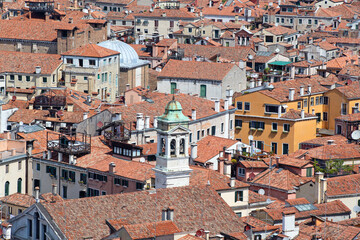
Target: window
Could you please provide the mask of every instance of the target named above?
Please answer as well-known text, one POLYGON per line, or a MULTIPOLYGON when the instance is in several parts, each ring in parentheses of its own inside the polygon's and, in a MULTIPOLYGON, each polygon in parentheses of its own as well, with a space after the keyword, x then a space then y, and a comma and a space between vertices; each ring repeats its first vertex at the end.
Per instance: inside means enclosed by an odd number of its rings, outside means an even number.
POLYGON ((192 33, 192 28, 188 28, 189 33, 192 33))
POLYGON ((302 19, 299 19, 299 24, 302 24, 302 19))
POLYGON ((308 107, 308 100, 306 99, 305 98, 303 103, 304 107, 303 105, 304 108, 308 107))
POLYGON ((235 119, 235 128, 241 128, 242 126, 242 120, 238 119, 235 119))
POLYGON ((17 192, 20 193, 22 192, 22 180, 20 177, 17 181, 17 192))
POLYGON ((316 99, 315 104, 318 105, 320 104, 320 97, 316 97, 316 99))
POLYGON ((88 196, 90 197, 95 196, 99 196, 100 194, 99 190, 94 189, 90 188, 88 188, 88 196))
POLYGON ((189 141, 191 144, 192 140, 192 133, 190 133, 189 136, 189 141))
POLYGON ((94 60, 89 60, 89 65, 91 66, 95 66, 96 65, 96 61, 94 60))
POLYGON ((328 113, 327 112, 323 112, 323 121, 328 121, 328 113))
POLYGON ((346 115, 347 113, 347 104, 346 103, 342 103, 341 108, 341 115, 346 115))
POLYGON ((67 186, 63 186, 63 198, 66 199, 67 197, 67 186))
POLYGON ((30 80, 30 76, 26 76, 26 81, 29 82, 30 82, 31 78, 30 80))
POLYGON ((301 109, 301 102, 298 102, 297 104, 297 108, 300 109, 301 109))
POLYGON ((266 42, 268 42, 272 43, 273 41, 273 36, 266 36, 265 39, 266 42))
POLYGON ((106 191, 102 191, 101 194, 102 195, 106 195, 106 191))
POLYGON ((242 110, 243 108, 243 106, 242 102, 238 102, 237 101, 236 106, 238 110, 242 110))
POLYGON ((288 154, 289 152, 289 145, 287 143, 283 143, 283 154, 288 154))
POLYGON ((276 123, 272 123, 272 131, 277 131, 278 129, 278 124, 276 123))
POLYGON ((230 120, 230 130, 234 129, 233 128, 233 120, 230 120))
POLYGON ((173 82, 171 84, 171 94, 175 94, 175 89, 177 88, 177 84, 173 82))
POLYGON ((80 173, 80 182, 83 182, 81 183, 86 184, 87 182, 87 175, 84 173, 80 173))
POLYGON ((43 77, 42 80, 43 78, 43 83, 47 83, 47 77, 43 77))
POLYGON ((73 59, 71 58, 66 58, 66 63, 69 64, 73 64, 73 59))
POLYGON ((114 178, 114 184, 117 185, 121 185, 121 179, 118 178, 114 178))
POLYGON ((275 154, 277 154, 277 143, 276 142, 272 142, 271 145, 271 151, 275 154))
POLYGON ((21 170, 22 166, 22 162, 20 160, 18 163, 18 170, 21 170))
POLYGON ((154 20, 154 26, 157 27, 158 27, 159 23, 159 21, 158 20, 154 20))
POLYGON ((138 190, 142 190, 144 186, 144 184, 142 183, 138 183, 137 181, 136 186, 137 191, 138 190))
POLYGON ((243 191, 236 191, 235 194, 235 202, 242 201, 243 201, 243 191))
POLYGON ((27 221, 27 228, 28 236, 31 237, 32 237, 32 221, 33 220, 29 219, 27 221))
MULTIPOLYGON (((277 114, 279 109, 279 106, 277 105, 265 105, 265 113, 277 114)), ((281 108, 281 112, 284 113, 286 112, 286 109, 282 107, 281 108)))
POLYGON ((314 23, 317 25, 318 24, 318 20, 314 20, 314 23))
POLYGON ((323 103, 324 105, 328 105, 329 100, 328 97, 323 97, 323 103))
POLYGON ((8 180, 5 184, 5 196, 8 196, 9 194, 9 186, 10 184, 8 180))
POLYGON ((242 217, 242 213, 240 212, 239 212, 235 214, 239 217, 242 217))
POLYGON ((239 166, 238 171, 238 176, 245 176, 245 168, 240 168, 239 166))
POLYGON ((36 170, 39 171, 40 171, 40 164, 38 162, 36 165, 36 170))
POLYGON ((9 173, 9 165, 8 163, 5 167, 5 173, 9 173))
POLYGON ((276 22, 279 23, 280 21, 280 19, 278 18, 276 18, 276 22))
POLYGON ((290 124, 283 124, 283 132, 289 132, 290 130, 290 124))
POLYGON ((200 97, 201 97, 205 98, 207 93, 206 85, 201 85, 200 88, 200 97))
POLYGON ((15 77, 15 75, 10 75, 10 81, 14 81, 15 77))
POLYGON ((75 180, 76 176, 75 178, 75 172, 73 171, 69 171, 69 179, 67 179, 71 182, 75 182, 76 178, 75 180))
POLYGON ((311 97, 310 100, 310 106, 314 106, 314 97, 311 97))
POLYGON ((22 81, 22 75, 18 75, 18 81, 22 81))
POLYGON ((250 111, 250 102, 245 102, 244 105, 244 110, 246 111, 250 111))
POLYGON ((200 130, 198 130, 197 133, 197 140, 200 140, 200 130))
MULTIPOLYGON (((56 168, 51 166, 46 166, 46 173, 48 173, 53 176, 56 177, 56 168)), ((40 168, 39 169, 40 171, 40 168)))
POLYGON ((170 21, 170 27, 174 27, 174 21, 170 21))
POLYGON ((312 167, 308 167, 307 169, 306 167, 306 177, 312 177, 312 167))
POLYGON ((320 122, 321 120, 321 113, 317 113, 315 114, 317 117, 317 122, 320 122))
POLYGON ((47 226, 44 224, 42 224, 42 235, 43 235, 42 239, 47 239, 47 233, 46 235, 47 230, 47 226))
POLYGON ((216 126, 212 126, 211 129, 211 135, 214 135, 212 136, 216 135, 216 126))
POLYGON ((293 25, 293 19, 291 17, 289 20, 291 25, 292 23, 293 25))
POLYGON ((337 125, 336 128, 336 134, 342 134, 342 129, 341 125, 337 125))
POLYGON ((224 133, 224 123, 221 123, 221 133, 224 133))
POLYGON ((264 130, 264 126, 265 126, 264 122, 252 121, 250 121, 249 124, 250 129, 257 129, 264 130))
POLYGON ((261 150, 263 150, 264 144, 264 142, 262 141, 255 141, 255 147, 261 150))
POLYGON ((312 24, 312 20, 310 19, 308 19, 308 24, 312 24))
POLYGON ((281 18, 281 23, 284 23, 284 18, 281 18))

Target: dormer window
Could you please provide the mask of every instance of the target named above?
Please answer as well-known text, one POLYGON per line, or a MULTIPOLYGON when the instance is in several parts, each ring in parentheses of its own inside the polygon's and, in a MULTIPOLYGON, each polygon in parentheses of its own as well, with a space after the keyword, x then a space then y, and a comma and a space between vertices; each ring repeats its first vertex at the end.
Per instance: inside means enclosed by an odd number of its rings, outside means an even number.
POLYGON ((240 13, 242 10, 242 8, 238 7, 234 7, 234 12, 236 13, 240 13))

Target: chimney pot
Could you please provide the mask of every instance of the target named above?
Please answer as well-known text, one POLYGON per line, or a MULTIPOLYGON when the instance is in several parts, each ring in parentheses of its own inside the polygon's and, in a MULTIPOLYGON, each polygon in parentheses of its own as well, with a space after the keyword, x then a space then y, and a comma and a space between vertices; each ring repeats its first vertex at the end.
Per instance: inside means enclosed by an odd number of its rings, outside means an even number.
POLYGON ((230 100, 226 99, 224 101, 224 110, 228 110, 229 108, 229 101, 230 100))
POLYGON ((11 155, 14 156, 16 155, 16 149, 14 148, 12 149, 11 150, 11 155))
POLYGON ((294 100, 295 90, 295 88, 289 88, 289 100, 292 101, 294 100))
POLYGON ((300 86, 300 96, 303 96, 304 94, 304 86, 302 86, 304 85, 300 86))
POLYGON ((310 83, 308 86, 308 94, 311 94, 312 89, 310 83))
POLYGON ((35 199, 36 203, 39 203, 39 192, 40 188, 39 187, 35 187, 35 199))
POLYGON ((197 144, 196 143, 192 143, 191 146, 191 159, 193 160, 197 158, 197 144))
POLYGON ((115 173, 116 171, 116 167, 115 169, 116 166, 114 162, 111 162, 109 165, 109 173, 115 173))
POLYGON ((235 178, 233 177, 231 178, 230 179, 230 187, 233 188, 235 187, 235 178))
POLYGON ((151 128, 150 127, 150 116, 145 116, 145 127, 144 125, 145 129, 151 128))
POLYGON ((215 110, 216 112, 220 112, 220 102, 217 98, 217 100, 215 100, 215 110))
POLYGON ((192 120, 196 120, 196 109, 194 108, 192 108, 192 120))
POLYGON ((57 195, 57 185, 56 184, 52 184, 52 193, 53 195, 57 195))
POLYGON ((305 110, 302 109, 301 112, 301 118, 304 119, 305 117, 305 110))
POLYGON ((206 230, 204 231, 205 235, 205 240, 209 240, 210 236, 210 231, 206 230))

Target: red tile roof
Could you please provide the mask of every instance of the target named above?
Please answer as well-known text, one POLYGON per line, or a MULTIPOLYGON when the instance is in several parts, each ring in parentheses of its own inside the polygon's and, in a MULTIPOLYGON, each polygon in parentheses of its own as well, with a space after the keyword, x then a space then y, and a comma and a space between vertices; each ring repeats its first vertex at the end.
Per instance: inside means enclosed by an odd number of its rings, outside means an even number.
POLYGON ((193 161, 204 163, 205 163, 212 158, 219 154, 219 152, 223 150, 224 146, 226 149, 234 145, 240 141, 219 137, 215 136, 211 136, 209 135, 197 142, 198 147, 197 148, 197 153, 198 157, 193 161))
POLYGON ((269 199, 273 201, 278 200, 275 198, 270 196, 262 195, 253 191, 249 190, 249 204, 258 203, 264 203, 269 199))
POLYGON ((173 60, 171 59, 165 66, 163 70, 159 73, 158 78, 166 78, 189 79, 194 79, 207 80, 222 81, 225 77, 235 66, 234 64, 226 63, 214 63, 194 61, 189 61, 173 60))
POLYGON ((64 56, 75 56, 90 57, 101 58, 120 54, 119 52, 99 46, 95 44, 88 44, 84 46, 82 46, 82 47, 70 50, 62 54, 64 56))
POLYGON ((187 19, 194 20, 198 18, 194 13, 187 11, 188 10, 184 8, 176 9, 165 9, 155 8, 152 12, 150 11, 139 13, 134 14, 135 17, 145 18, 144 17, 149 18, 147 17, 154 18, 158 18, 187 19))
POLYGON ((143 223, 130 225, 126 225, 123 227, 127 232, 133 240, 140 239, 150 238, 164 236, 168 235, 172 235, 180 232, 179 228, 177 227, 173 221, 159 221, 161 222, 151 223, 143 223))
POLYGON ((262 161, 259 161, 255 160, 257 161, 244 160, 240 160, 239 163, 240 164, 246 168, 268 168, 268 166, 265 162, 261 160, 262 161))
MULTIPOLYGON (((302 119, 301 115, 301 111, 292 109, 289 109, 287 112, 280 116, 282 117, 279 118, 286 119, 302 119)), ((316 118, 316 116, 305 112, 305 118, 316 118)))
POLYGON ((183 187, 163 189, 156 189, 156 191, 143 191, 128 193, 85 198, 66 200, 62 202, 48 203, 41 203, 54 222, 68 239, 77 239, 91 236, 95 240, 101 239, 109 234, 109 229, 106 224, 106 219, 114 219, 118 218, 127 219, 130 224, 139 224, 147 222, 161 221, 161 210, 170 207, 174 208, 174 222, 181 232, 194 232, 201 228, 208 229, 211 236, 224 232, 235 232, 244 228, 244 225, 232 210, 216 192, 207 186, 199 187, 191 186, 193 187, 183 187))
POLYGON ((327 179, 327 188, 326 195, 330 197, 334 197, 344 195, 359 194, 360 192, 360 174, 351 174, 353 175, 342 176, 330 178, 327 179))
POLYGON ((35 74, 35 70, 37 66, 41 66, 41 75, 49 75, 53 73, 62 63, 61 58, 60 60, 60 55, 55 54, 51 54, 33 53, 20 52, 0 51, 0 73, 18 73, 31 74, 35 74))
POLYGON ((330 140, 333 140, 335 144, 344 144, 348 142, 347 138, 341 135, 333 135, 335 136, 320 137, 316 138, 306 141, 299 143, 302 144, 312 144, 320 146, 328 144, 329 139, 330 140))
POLYGON ((308 154, 308 156, 314 159, 327 160, 331 160, 342 159, 344 160, 349 159, 360 158, 360 146, 355 144, 337 144, 333 145, 326 145, 306 150, 308 154))
POLYGON ((359 99, 360 97, 360 83, 357 81, 353 81, 353 82, 349 84, 344 86, 339 87, 335 88, 340 92, 347 98, 351 100, 355 99, 359 99))
POLYGON ((263 30, 271 33, 275 35, 284 35, 284 34, 288 35, 293 34, 297 32, 296 30, 281 26, 274 26, 274 27, 263 29, 263 30))
POLYGON ((34 204, 35 203, 35 199, 33 196, 25 194, 17 193, 16 193, 0 198, 0 202, 8 204, 15 205, 21 207, 27 208, 34 204))

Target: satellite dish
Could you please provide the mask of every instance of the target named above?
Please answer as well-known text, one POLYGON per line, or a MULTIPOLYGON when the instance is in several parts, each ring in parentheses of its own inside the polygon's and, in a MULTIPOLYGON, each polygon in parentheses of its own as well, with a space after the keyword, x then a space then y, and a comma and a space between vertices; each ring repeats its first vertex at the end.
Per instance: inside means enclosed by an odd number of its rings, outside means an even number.
POLYGON ((280 52, 280 49, 278 48, 276 48, 275 52, 278 53, 280 52))
POLYGON ((248 56, 249 61, 250 60, 254 59, 253 58, 253 57, 250 53, 248 56))
POLYGON ((251 142, 253 139, 253 135, 249 135, 248 138, 251 142))
POLYGON ((141 157, 139 161, 139 162, 144 163, 145 162, 145 158, 143 157, 141 157))
POLYGON ((200 229, 196 231, 196 235, 194 236, 198 237, 202 237, 204 234, 204 229, 200 229))
POLYGON ((353 210, 355 213, 359 213, 360 211, 360 207, 356 205, 357 206, 354 206, 353 210))
POLYGON ((269 204, 273 201, 272 200, 268 198, 266 201, 267 204, 269 204))
POLYGON ((351 135, 351 136, 353 140, 357 140, 360 139, 360 130, 356 130, 352 132, 351 135))
POLYGON ((261 195, 264 195, 265 193, 264 189, 259 189, 258 193, 261 195))
POLYGON ((22 127, 23 123, 22 120, 21 122, 20 120, 19 125, 21 125, 22 127))

